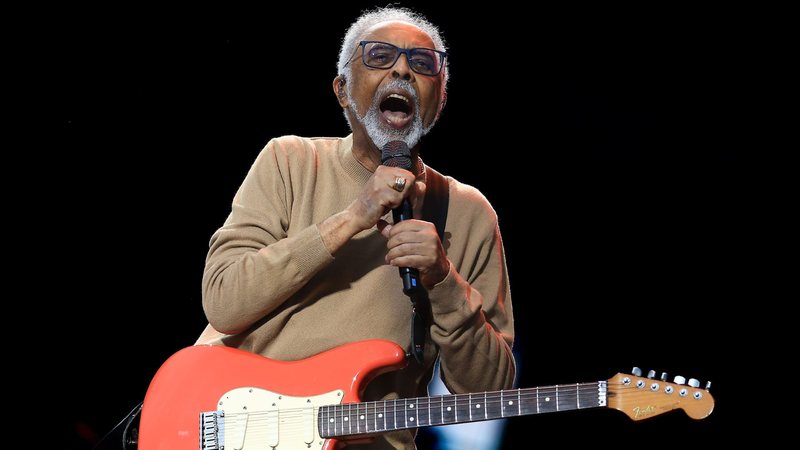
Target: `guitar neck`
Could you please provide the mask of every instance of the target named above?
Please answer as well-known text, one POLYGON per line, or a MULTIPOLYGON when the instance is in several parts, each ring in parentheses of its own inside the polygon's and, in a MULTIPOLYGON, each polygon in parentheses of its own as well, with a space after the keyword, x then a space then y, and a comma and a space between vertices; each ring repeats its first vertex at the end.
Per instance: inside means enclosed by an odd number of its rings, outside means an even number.
POLYGON ((318 424, 321 437, 326 438, 379 433, 414 428, 471 422, 578 409, 605 407, 607 403, 607 381, 592 382, 478 393, 449 395, 321 406, 318 412, 318 424))

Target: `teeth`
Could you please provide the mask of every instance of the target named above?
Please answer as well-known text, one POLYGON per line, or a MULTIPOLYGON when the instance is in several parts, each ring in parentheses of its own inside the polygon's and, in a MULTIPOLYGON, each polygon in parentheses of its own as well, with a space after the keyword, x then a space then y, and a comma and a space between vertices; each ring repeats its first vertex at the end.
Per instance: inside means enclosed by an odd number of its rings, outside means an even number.
POLYGON ((405 103, 409 103, 409 99, 401 95, 392 93, 386 98, 396 98, 401 100, 405 102, 405 103))

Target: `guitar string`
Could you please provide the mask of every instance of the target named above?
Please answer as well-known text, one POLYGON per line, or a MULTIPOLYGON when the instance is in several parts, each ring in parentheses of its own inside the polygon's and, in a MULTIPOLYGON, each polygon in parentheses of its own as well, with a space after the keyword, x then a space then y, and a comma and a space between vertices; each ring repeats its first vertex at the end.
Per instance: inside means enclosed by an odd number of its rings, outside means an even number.
MULTIPOLYGON (((288 429, 292 427, 292 419, 300 418, 305 420, 296 423, 301 427, 308 427, 302 423, 318 422, 320 409, 326 407, 333 409, 334 420, 338 419, 339 428, 345 423, 344 418, 348 418, 363 415, 366 419, 355 419, 367 421, 370 415, 383 410, 383 401, 324 405, 313 407, 310 414, 307 408, 289 408, 278 411, 255 411, 247 413, 226 413, 226 416, 232 416, 248 414, 250 419, 258 420, 259 416, 277 415, 282 420, 290 420, 291 422, 281 424, 281 429, 288 429), (354 415, 350 405, 359 405, 354 415)), ((458 394, 456 399, 453 395, 387 400, 387 410, 384 414, 397 417, 402 416, 402 410, 395 412, 393 408, 402 402, 403 409, 408 404, 414 404, 426 410, 431 405, 438 409, 447 407, 460 401, 469 403, 469 394, 458 394)), ((513 400, 519 396, 520 401, 535 400, 538 388, 539 402, 543 399, 541 394, 556 393, 555 386, 531 388, 486 392, 486 407, 493 406, 499 406, 500 401, 513 400)), ((578 393, 573 394, 575 385, 559 385, 558 399, 571 400, 581 395, 586 397, 592 407, 597 406, 591 402, 591 396, 597 393, 598 382, 578 384, 578 393)), ((647 388, 638 388, 634 386, 617 385, 617 390, 638 390, 642 397, 650 397, 659 391, 651 391, 647 388)), ((456 411, 462 414, 468 414, 471 409, 465 403, 457 404, 456 411)), ((473 405, 482 404, 483 393, 473 395, 473 405)), ((508 418, 519 414, 511 407, 507 414, 508 418)), ((526 412, 532 412, 532 406, 525 406, 526 412)), ((481 411, 475 417, 481 420, 481 411)), ((347 424, 348 430, 352 429, 353 425, 347 424)), ((360 429, 360 423, 355 428, 360 429)), ((393 423, 391 429, 395 429, 393 423)), ((374 425, 374 418, 371 418, 374 425)), ((351 433, 356 434, 357 430, 351 433)), ((269 420, 269 416, 264 419, 269 420)))
MULTIPOLYGON (((459 403, 458 407, 463 407, 464 402, 469 402, 469 394, 453 394, 439 396, 386 400, 387 404, 398 403, 426 405, 430 402, 443 402, 446 407, 448 403, 459 403)), ((518 395, 522 400, 528 400, 536 397, 535 388, 525 388, 500 391, 492 391, 486 393, 485 404, 496 404, 502 401, 517 399, 518 395)), ((587 396, 597 392, 598 386, 597 382, 579 386, 580 393, 572 394, 575 390, 575 385, 559 385, 559 398, 577 397, 582 394, 587 396)), ((384 400, 375 401, 344 403, 318 406, 314 408, 330 406, 344 409, 351 405, 358 405, 359 412, 368 405, 382 405, 384 400)), ((293 408, 279 409, 283 413, 290 413, 294 410, 298 413, 307 412, 307 408, 293 408)), ((483 404, 484 393, 472 394, 473 402, 483 404)), ((540 387, 539 396, 551 394, 555 396, 556 389, 546 390, 540 387)), ((254 415, 259 412, 249 412, 254 415)), ((271 411, 258 411, 268 413, 271 411)))

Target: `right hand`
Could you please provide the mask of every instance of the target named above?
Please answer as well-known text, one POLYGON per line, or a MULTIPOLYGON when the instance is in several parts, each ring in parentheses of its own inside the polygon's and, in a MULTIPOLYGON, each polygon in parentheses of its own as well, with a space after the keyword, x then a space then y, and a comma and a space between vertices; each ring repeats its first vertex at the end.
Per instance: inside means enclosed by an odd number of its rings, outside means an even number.
POLYGON ((397 167, 391 167, 380 165, 367 182, 358 197, 347 208, 353 221, 353 225, 360 231, 374 227, 382 217, 392 209, 399 206, 404 198, 412 194, 416 189, 414 173, 397 167), (397 177, 402 177, 406 182, 402 191, 398 191, 393 188, 397 177))

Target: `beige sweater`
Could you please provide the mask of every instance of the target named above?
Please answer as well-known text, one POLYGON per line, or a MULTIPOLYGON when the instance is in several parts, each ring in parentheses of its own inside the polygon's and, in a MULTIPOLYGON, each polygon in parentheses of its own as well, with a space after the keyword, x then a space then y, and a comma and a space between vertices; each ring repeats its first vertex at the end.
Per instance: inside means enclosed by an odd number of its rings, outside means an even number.
MULTIPOLYGON (((357 161, 352 152, 352 136, 342 139, 287 136, 271 140, 255 161, 233 201, 231 215, 212 237, 203 278, 203 305, 209 324, 197 344, 221 344, 240 348, 279 360, 300 360, 345 343, 368 339, 387 339, 409 349, 411 301, 402 293, 402 283, 396 267, 385 264, 386 240, 375 228, 359 233, 333 256, 326 249, 316 224, 349 206, 372 174, 357 161), (267 256, 257 251, 268 246, 267 256)), ((478 392, 510 388, 514 378, 512 307, 503 249, 495 211, 477 189, 447 177, 450 193, 444 245, 452 267, 446 278, 429 291, 433 315, 423 368, 412 360, 404 370, 383 374, 371 382, 363 398, 369 400, 425 396, 437 350, 440 356, 443 380, 453 393, 478 392)), ((413 448, 413 432, 403 431, 381 436, 371 448, 413 448)), ((391 212, 384 219, 391 222, 391 212)))

